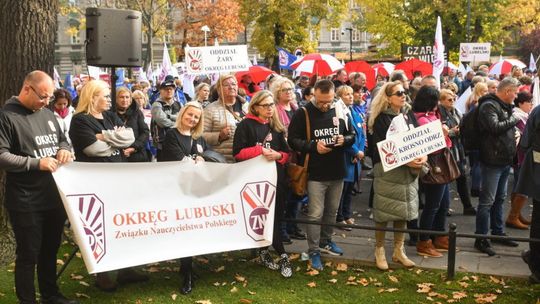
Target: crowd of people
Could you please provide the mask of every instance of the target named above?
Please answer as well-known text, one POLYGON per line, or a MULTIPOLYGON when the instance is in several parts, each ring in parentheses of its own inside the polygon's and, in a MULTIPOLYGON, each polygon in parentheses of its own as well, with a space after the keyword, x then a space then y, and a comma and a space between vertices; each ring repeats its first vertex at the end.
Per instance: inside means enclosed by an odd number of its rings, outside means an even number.
MULTIPOLYGON (((143 82, 116 88, 115 103, 111 101, 109 84, 100 80, 89 80, 80 84, 76 93, 55 87, 52 79, 45 72, 35 71, 28 74, 18 95, 8 100, 0 113, 0 167, 6 171, 6 204, 17 241, 17 256, 15 272, 16 293, 21 303, 35 303, 34 272, 36 264, 42 303, 78 303, 63 297, 55 281, 56 257, 66 216, 51 173, 68 161, 93 162, 157 162, 174 161, 205 162, 208 152, 219 153, 218 161, 233 163, 260 156, 275 164, 278 178, 272 246, 279 258, 274 260, 268 248, 258 249, 259 263, 287 278, 294 274, 285 246, 295 240, 306 240, 310 266, 318 271, 323 269, 321 253, 342 256, 343 250, 332 240, 334 225, 306 225, 306 233, 295 223, 283 222, 283 218, 297 218, 303 208, 309 221, 353 225, 352 196, 359 192, 358 183, 367 170, 373 177, 368 204, 376 227, 412 228, 445 232, 450 203, 450 182, 436 184, 423 182, 421 177, 429 172, 428 159, 446 151, 456 162, 461 175, 455 180, 464 215, 476 216, 476 249, 491 256, 496 254, 490 241, 480 235, 506 236, 504 226, 520 229, 530 229, 531 237, 538 238, 540 233, 538 203, 540 196, 535 180, 540 163, 539 110, 532 106, 532 79, 516 68, 511 75, 490 76, 485 66, 480 66, 477 72, 468 72, 463 79, 452 70, 438 82, 430 75, 409 80, 404 72, 397 70, 387 77, 379 77, 375 88, 368 90, 364 73, 339 70, 332 77, 300 76, 292 80, 285 76, 273 74, 261 83, 253 83, 250 77, 237 78, 231 74, 221 75, 215 84, 205 78, 196 79, 194 99, 182 91, 182 82, 168 75, 156 86, 143 82), (392 132, 390 126, 397 117, 404 119, 406 130, 439 121, 444 133, 446 148, 385 172, 376 146, 392 132), (288 186, 287 167, 289 163, 304 164, 306 159, 308 172, 307 195, 296 195, 288 186), (474 115, 479 140, 475 148, 464 147, 460 130, 464 117, 474 115), (509 175, 513 172, 514 178, 510 211, 505 221, 503 211, 509 175), (466 114, 456 109, 456 99, 470 87, 473 91, 466 103, 466 114), (522 209, 531 197, 534 203, 532 219, 522 214, 522 209), (471 197, 480 197, 475 209, 471 197), (35 140, 46 136, 49 140, 35 140)), ((415 246, 417 255, 437 257, 449 249, 448 236, 410 233, 407 244, 415 246)), ((111 292, 120 284, 147 281, 149 277, 130 268, 119 270, 115 280, 110 273, 99 273, 96 278, 97 288, 111 292)), ((392 260, 408 267, 416 265, 406 255, 406 233, 395 232, 392 260)), ((531 282, 540 283, 540 244, 531 243, 530 248, 523 256, 532 271, 531 282)), ((385 251, 385 231, 376 231, 374 254, 377 268, 388 269, 385 251)), ((182 293, 189 294, 193 288, 192 258, 181 258, 182 293)), ((501 237, 492 241, 508 246, 519 246, 516 242, 501 237)), ((350 226, 337 225, 340 229, 351 230, 350 226)))

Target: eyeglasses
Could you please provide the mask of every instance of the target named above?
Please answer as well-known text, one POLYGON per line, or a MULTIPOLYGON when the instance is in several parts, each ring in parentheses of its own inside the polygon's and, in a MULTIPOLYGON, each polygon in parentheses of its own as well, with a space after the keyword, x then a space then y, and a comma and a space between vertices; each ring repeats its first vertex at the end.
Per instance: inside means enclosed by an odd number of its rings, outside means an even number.
POLYGON ((396 96, 401 97, 405 95, 405 91, 400 91, 402 90, 398 91, 390 95, 391 96, 396 96))
POLYGON ((50 100, 52 100, 54 97, 54 95, 49 95, 41 96, 36 90, 33 86, 29 85, 29 86, 36 95, 41 101, 50 100))
POLYGON ((293 88, 284 88, 280 90, 282 93, 286 93, 294 91, 293 90, 293 88))
POLYGON ((273 103, 269 103, 267 104, 258 104, 257 106, 263 107, 265 109, 269 109, 274 107, 276 105, 273 103))
POLYGON ((233 82, 234 83, 224 83, 223 86, 225 88, 237 87, 237 83, 233 82))
POLYGON ((447 101, 454 101, 457 99, 453 98, 447 98, 447 101))

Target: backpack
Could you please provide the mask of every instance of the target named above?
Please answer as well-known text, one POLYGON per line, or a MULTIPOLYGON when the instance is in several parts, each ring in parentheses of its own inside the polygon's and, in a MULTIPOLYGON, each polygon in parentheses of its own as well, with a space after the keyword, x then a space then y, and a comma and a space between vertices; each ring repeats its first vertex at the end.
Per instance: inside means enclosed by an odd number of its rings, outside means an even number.
POLYGON ((480 127, 478 123, 479 109, 479 105, 472 109, 467 113, 463 115, 462 119, 460 122, 459 129, 460 139, 465 151, 469 151, 478 150, 480 147, 479 143, 481 139, 480 127))

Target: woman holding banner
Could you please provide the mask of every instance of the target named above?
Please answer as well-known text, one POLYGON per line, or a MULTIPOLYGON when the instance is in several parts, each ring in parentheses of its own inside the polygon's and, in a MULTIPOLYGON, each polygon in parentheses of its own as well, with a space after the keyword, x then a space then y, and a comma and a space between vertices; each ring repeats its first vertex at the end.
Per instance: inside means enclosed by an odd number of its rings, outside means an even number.
MULTIPOLYGON (((130 146, 135 140, 132 128, 125 128, 122 122, 115 113, 108 111, 111 107, 110 92, 108 84, 100 80, 92 80, 83 86, 77 108, 71 122, 69 133, 77 161, 86 162, 121 162, 125 161, 124 154, 120 151, 130 146)), ((141 274, 130 268, 119 270, 116 282, 111 279, 111 272, 98 273, 96 279, 96 284, 99 289, 109 292, 115 291, 117 287, 117 282, 121 284, 148 281, 148 276, 141 274)))
POLYGON ((277 183, 272 245, 281 258, 276 266, 267 248, 262 248, 259 252, 260 262, 265 266, 275 271, 279 268, 282 276, 287 278, 292 276, 292 270, 288 255, 286 254, 281 237, 281 220, 285 211, 286 191, 287 186, 285 170, 284 166, 287 162, 289 154, 289 149, 284 136, 285 129, 278 117, 272 93, 265 90, 256 93, 250 103, 246 118, 239 124, 235 134, 233 146, 233 152, 234 156, 237 161, 242 161, 256 157, 261 155, 268 160, 276 163, 278 177, 277 183))
MULTIPOLYGON (((192 161, 199 162, 204 161, 203 154, 209 148, 202 136, 203 128, 203 112, 202 105, 196 101, 186 103, 181 109, 176 120, 176 127, 167 131, 165 139, 163 143, 163 157, 161 161, 192 161)), ((181 273, 183 274, 184 280, 181 290, 182 294, 189 294, 192 290, 194 286, 193 282, 192 257, 180 258, 181 264, 181 273)))
MULTIPOLYGON (((373 153, 374 176, 373 189, 374 189, 373 216, 376 227, 384 229, 389 221, 393 222, 394 228, 405 229, 408 221, 416 219, 418 215, 418 176, 423 164, 427 161, 427 157, 420 157, 406 164, 385 172, 383 170, 380 153, 376 149, 373 153)), ((368 122, 368 129, 372 136, 372 140, 370 144, 376 147, 377 143, 386 139, 387 133, 394 119, 402 114, 406 126, 417 126, 416 120, 406 99, 406 93, 400 81, 385 83, 372 102, 371 113, 368 122)), ((394 232, 394 247, 392 260, 400 263, 407 267, 412 267, 416 264, 406 256, 404 246, 405 233, 400 232, 394 232)), ((385 236, 385 231, 375 231, 376 244, 375 253, 376 265, 379 269, 384 270, 388 269, 384 248, 385 236)))

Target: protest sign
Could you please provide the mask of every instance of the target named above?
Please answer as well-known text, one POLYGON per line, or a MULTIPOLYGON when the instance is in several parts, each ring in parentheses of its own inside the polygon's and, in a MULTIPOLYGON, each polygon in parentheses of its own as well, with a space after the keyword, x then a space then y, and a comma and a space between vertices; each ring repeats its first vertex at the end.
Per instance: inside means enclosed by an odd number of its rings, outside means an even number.
POLYGON ((490 51, 491 43, 460 43, 460 47, 459 58, 460 62, 471 62, 490 61, 490 51))
MULTIPOLYGON (((434 62, 436 56, 434 52, 435 51, 434 46, 430 45, 422 46, 418 46, 402 44, 401 53, 403 61, 409 60, 415 58, 430 63, 434 62)), ((444 62, 446 62, 448 57, 448 53, 444 51, 444 62)))
POLYGON ((446 147, 446 144, 440 120, 436 120, 420 127, 415 128, 405 132, 401 132, 390 136, 385 140, 377 143, 377 146, 383 167, 384 172, 391 170, 404 164, 408 163, 418 157, 424 156, 446 147))
POLYGON ((221 46, 199 47, 185 47, 187 74, 206 74, 230 72, 245 71, 249 69, 250 64, 246 45, 236 45, 232 46, 221 46))
POLYGON ((77 242, 89 273, 95 273, 184 257, 235 250, 268 246, 272 243, 277 174, 275 163, 261 157, 234 164, 179 162, 147 163, 74 163, 60 167, 53 175, 59 190, 77 242))

